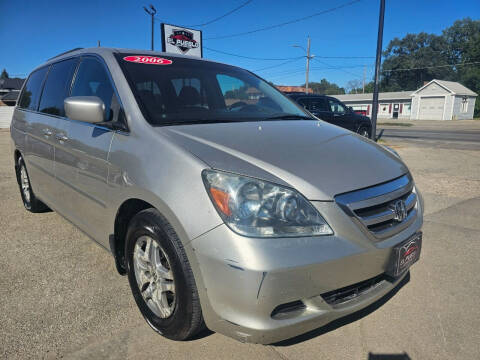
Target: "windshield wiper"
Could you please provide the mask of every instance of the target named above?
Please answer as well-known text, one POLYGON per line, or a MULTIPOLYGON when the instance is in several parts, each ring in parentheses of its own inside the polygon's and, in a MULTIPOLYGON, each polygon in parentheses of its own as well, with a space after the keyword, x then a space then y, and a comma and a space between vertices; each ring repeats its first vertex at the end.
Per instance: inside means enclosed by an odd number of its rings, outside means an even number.
POLYGON ((294 119, 314 120, 316 120, 313 118, 308 116, 293 114, 284 114, 282 115, 278 115, 265 118, 261 119, 264 120, 279 120, 286 119, 284 120, 294 119))

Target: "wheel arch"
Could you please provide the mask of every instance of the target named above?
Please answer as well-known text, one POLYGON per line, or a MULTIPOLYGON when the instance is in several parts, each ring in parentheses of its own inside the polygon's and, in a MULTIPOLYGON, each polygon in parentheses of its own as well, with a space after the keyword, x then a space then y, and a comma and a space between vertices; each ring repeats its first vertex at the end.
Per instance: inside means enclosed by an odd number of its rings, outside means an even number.
POLYGON ((125 256, 125 238, 130 220, 138 213, 143 210, 150 208, 156 208, 154 205, 144 200, 137 198, 131 198, 124 201, 117 210, 114 222, 114 234, 109 236, 110 249, 115 259, 116 268, 120 275, 126 275, 125 256))

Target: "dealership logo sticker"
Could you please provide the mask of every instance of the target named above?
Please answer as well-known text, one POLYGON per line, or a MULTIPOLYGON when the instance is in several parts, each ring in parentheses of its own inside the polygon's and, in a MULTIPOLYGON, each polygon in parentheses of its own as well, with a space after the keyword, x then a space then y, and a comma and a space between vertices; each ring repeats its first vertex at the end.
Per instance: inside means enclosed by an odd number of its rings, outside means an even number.
POLYGON ((167 38, 167 42, 172 45, 180 49, 183 53, 187 53, 191 49, 195 49, 199 47, 199 43, 193 38, 194 34, 191 32, 186 30, 174 29, 171 35, 167 38))
POLYGON ((172 60, 167 59, 158 57, 141 55, 134 55, 132 56, 127 56, 122 59, 129 62, 131 62, 144 64, 165 65, 169 65, 173 63, 172 60))

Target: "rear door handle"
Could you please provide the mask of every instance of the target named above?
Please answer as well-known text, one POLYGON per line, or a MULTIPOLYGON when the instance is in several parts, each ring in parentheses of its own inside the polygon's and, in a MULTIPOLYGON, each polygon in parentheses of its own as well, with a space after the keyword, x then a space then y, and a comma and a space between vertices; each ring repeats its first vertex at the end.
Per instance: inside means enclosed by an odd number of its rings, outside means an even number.
POLYGON ((46 128, 42 130, 45 137, 48 137, 52 135, 52 131, 50 129, 46 128))
POLYGON ((60 134, 56 134, 55 137, 58 141, 63 142, 68 140, 69 138, 64 134, 58 133, 60 134))

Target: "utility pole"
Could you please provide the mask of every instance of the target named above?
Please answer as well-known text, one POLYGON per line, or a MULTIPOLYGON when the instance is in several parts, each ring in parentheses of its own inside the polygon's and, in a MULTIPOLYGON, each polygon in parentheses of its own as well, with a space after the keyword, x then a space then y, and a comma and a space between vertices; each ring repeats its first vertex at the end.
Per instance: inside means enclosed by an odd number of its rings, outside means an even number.
POLYGON ((366 73, 366 67, 364 64, 363 79, 363 88, 362 92, 363 94, 365 93, 365 89, 366 73))
POLYGON ((380 0, 380 4, 379 23, 377 40, 376 59, 374 81, 374 87, 372 107, 372 124, 371 139, 375 141, 376 139, 376 129, 378 109, 378 85, 380 73, 382 46, 383 34, 384 22, 385 4, 385 0, 380 0))
POLYGON ((307 44, 307 50, 301 46, 297 45, 292 45, 293 47, 297 47, 302 49, 305 51, 306 55, 306 83, 305 81, 306 89, 306 93, 308 93, 309 87, 309 61, 315 57, 315 55, 310 55, 310 46, 311 40, 310 42, 310 38, 308 35, 307 44))
POLYGON ((307 48, 306 65, 306 92, 308 95, 309 89, 309 62, 311 57, 310 56, 310 37, 308 36, 307 44, 307 48))
POLYGON ((143 9, 144 7, 145 12, 151 16, 151 49, 153 52, 154 48, 154 17, 157 11, 156 10, 151 3, 149 6, 150 8, 151 9, 147 9, 144 5, 143 9))

